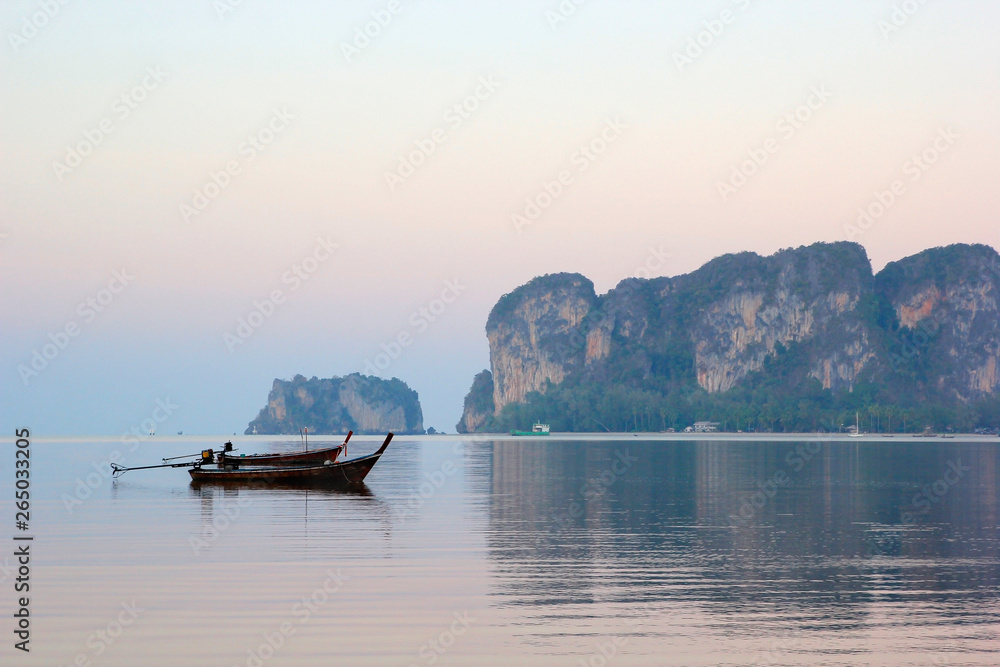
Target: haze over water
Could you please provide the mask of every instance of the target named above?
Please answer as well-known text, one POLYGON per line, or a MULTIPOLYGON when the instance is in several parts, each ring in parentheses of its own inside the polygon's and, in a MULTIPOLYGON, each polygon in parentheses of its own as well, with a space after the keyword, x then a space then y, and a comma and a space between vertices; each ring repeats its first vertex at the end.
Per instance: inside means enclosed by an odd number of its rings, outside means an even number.
MULTIPOLYGON (((365 495, 289 489, 241 490, 191 486, 185 470, 134 471, 117 481, 101 480, 90 496, 68 510, 65 502, 120 443, 110 440, 34 441, 32 653, 18 665, 69 665, 81 655, 101 665, 386 665, 603 665, 728 665, 765 664, 996 665, 1000 623, 996 443, 931 442, 916 444, 871 438, 861 442, 679 442, 593 438, 578 441, 399 437, 372 472, 365 495), (95 637, 108 626, 118 636, 109 644, 95 637), (115 620, 128 620, 119 635, 115 620)), ((222 438, 157 438, 124 457, 130 466, 221 444, 222 438)), ((268 438, 238 438, 244 453, 270 449, 268 438)), ((353 458, 376 448, 375 438, 359 438, 349 452, 353 458)), ((6 516, 13 512, 9 475, 0 484, 6 516)), ((10 594, 0 597, 0 609, 9 620, 10 594)), ((13 460, 10 440, 1 445, 3 460, 13 460)))

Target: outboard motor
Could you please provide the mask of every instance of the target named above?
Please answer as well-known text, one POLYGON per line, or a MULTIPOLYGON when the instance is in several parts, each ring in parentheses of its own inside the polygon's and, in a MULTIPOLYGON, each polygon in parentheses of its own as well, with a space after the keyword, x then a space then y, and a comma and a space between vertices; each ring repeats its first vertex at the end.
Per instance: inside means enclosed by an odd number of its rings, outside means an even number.
POLYGON ((233 451, 233 445, 231 441, 227 441, 224 445, 223 450, 218 453, 217 459, 217 463, 221 466, 225 465, 229 458, 227 455, 228 453, 233 451))

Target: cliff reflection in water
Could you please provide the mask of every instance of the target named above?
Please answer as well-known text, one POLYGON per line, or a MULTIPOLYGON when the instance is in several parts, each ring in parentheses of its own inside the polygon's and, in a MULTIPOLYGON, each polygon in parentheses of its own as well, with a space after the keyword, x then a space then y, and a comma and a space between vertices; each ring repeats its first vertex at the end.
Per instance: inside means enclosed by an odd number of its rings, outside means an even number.
POLYGON ((655 443, 623 442, 544 442, 498 441, 478 453, 490 461, 489 554, 496 567, 496 595, 506 605, 554 605, 588 603, 654 603, 657 608, 692 602, 729 624, 735 615, 761 612, 807 620, 821 615, 825 623, 860 624, 876 603, 946 603, 968 623, 996 622, 986 611, 996 600, 1000 574, 998 560, 996 455, 992 445, 956 444, 714 442, 655 443))

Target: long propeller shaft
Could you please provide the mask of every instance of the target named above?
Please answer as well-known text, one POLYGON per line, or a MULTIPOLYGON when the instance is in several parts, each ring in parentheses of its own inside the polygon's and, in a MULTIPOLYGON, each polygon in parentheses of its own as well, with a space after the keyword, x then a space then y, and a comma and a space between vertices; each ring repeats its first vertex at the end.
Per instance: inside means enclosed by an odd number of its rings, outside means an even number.
POLYGON ((195 462, 191 462, 167 464, 162 464, 146 466, 130 467, 126 467, 113 463, 111 465, 113 477, 117 478, 129 471, 159 468, 169 468, 192 467, 201 463, 199 460, 195 462))

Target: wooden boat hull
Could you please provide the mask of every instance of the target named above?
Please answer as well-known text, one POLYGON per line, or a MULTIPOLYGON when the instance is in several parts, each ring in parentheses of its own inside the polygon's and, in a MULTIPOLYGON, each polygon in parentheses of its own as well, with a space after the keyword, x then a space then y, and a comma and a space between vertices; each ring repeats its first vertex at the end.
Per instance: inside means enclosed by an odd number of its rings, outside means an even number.
POLYGON ((259 467, 195 467, 189 470, 193 482, 267 486, 296 485, 312 485, 333 488, 356 488, 364 485, 364 480, 386 449, 393 436, 391 432, 386 438, 379 450, 373 454, 337 463, 301 466, 259 467))
POLYGON ((307 452, 296 452, 272 454, 240 455, 226 454, 223 465, 228 464, 234 464, 241 467, 260 466, 299 466, 322 465, 328 460, 334 463, 343 451, 343 445, 338 445, 334 447, 315 450, 307 452))

